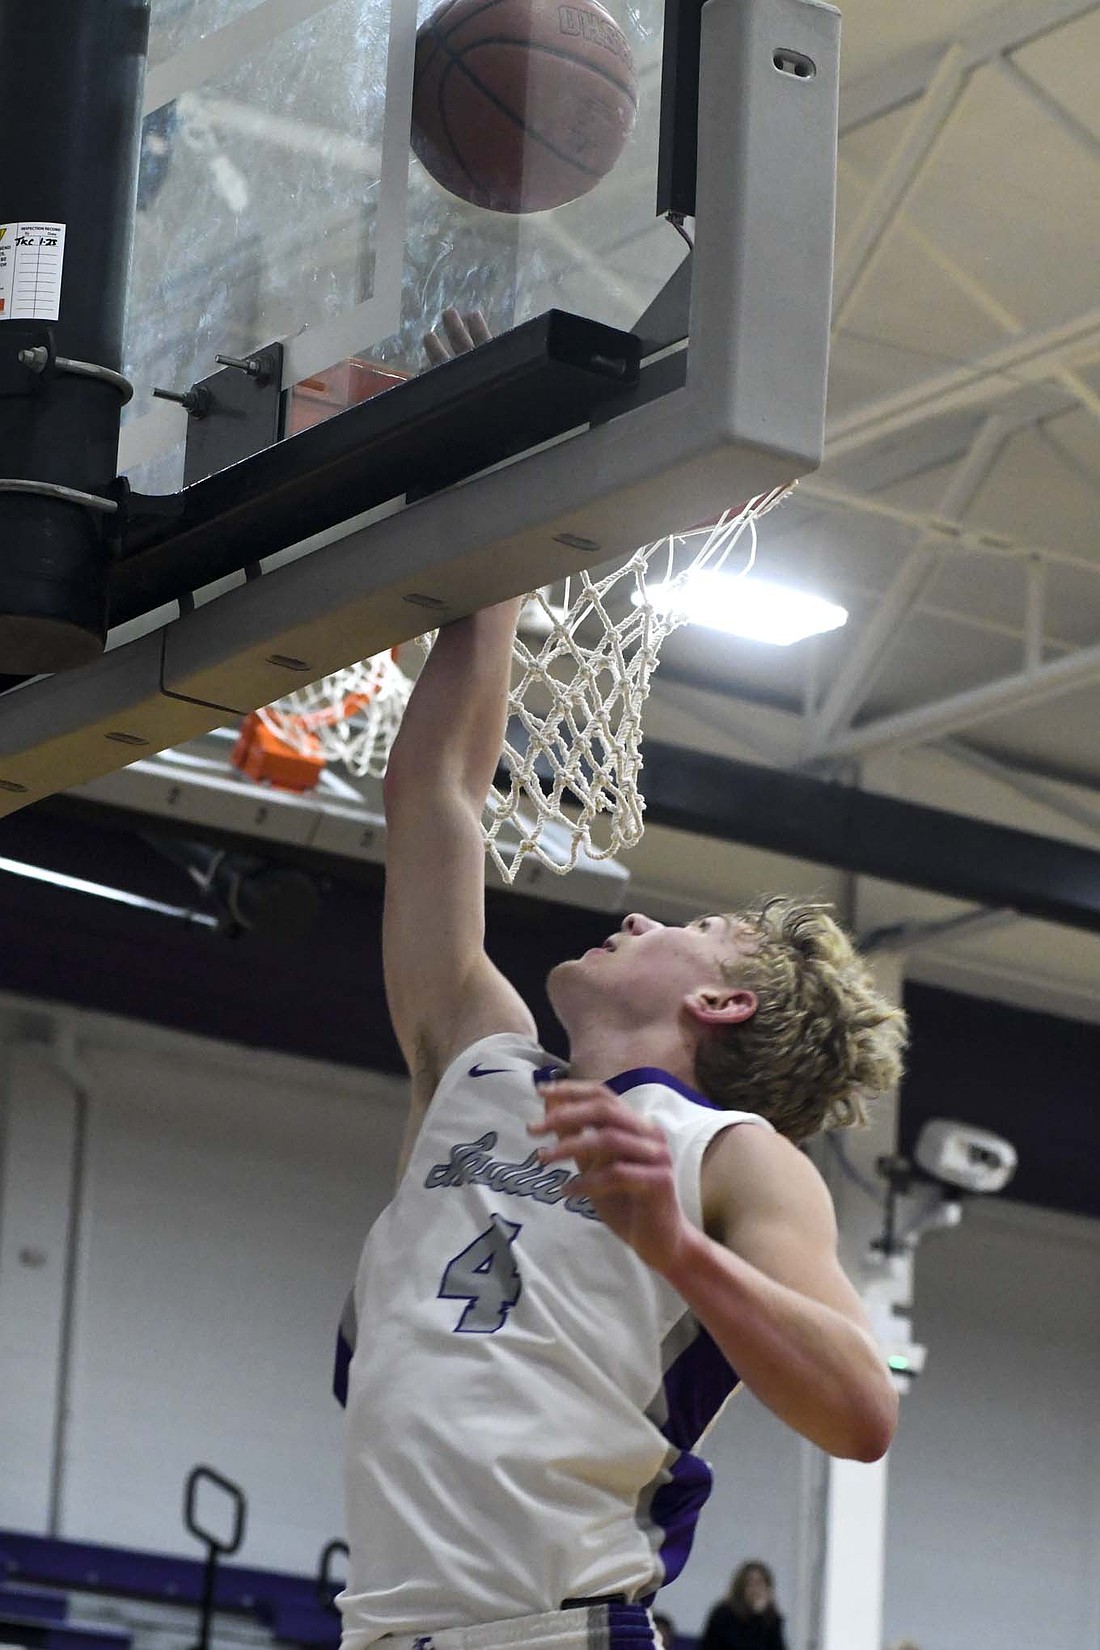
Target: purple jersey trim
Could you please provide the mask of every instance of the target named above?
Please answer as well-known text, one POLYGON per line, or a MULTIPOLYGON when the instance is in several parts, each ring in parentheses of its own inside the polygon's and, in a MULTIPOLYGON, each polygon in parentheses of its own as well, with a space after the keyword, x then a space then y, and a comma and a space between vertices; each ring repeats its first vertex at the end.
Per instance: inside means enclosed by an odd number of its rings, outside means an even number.
POLYGON ((621 1095, 630 1089, 645 1084, 659 1084, 672 1090, 688 1101, 712 1110, 721 1109, 704 1096, 661 1068, 651 1067, 639 1067, 627 1071, 609 1079, 606 1086, 621 1095))
POLYGON ((707 1331, 699 1324, 696 1337, 667 1370, 663 1384, 668 1416, 660 1430, 669 1443, 681 1452, 671 1468, 671 1478, 656 1492, 650 1506, 650 1519, 665 1532, 660 1549, 665 1585, 679 1576, 690 1554, 699 1513, 711 1492, 713 1479, 709 1465, 692 1451, 740 1379, 707 1331))
MULTIPOLYGON (((606 1086, 620 1096, 630 1089, 645 1084, 656 1084, 669 1088, 690 1102, 712 1110, 721 1109, 703 1095, 661 1068, 647 1066, 630 1069, 607 1080, 606 1086)), ((533 1074, 533 1082, 538 1085, 569 1076, 568 1066, 556 1063, 540 1067, 533 1074)))
POLYGON ((337 1334, 333 1378, 333 1393, 338 1403, 343 1407, 347 1407, 349 1371, 353 1353, 353 1348, 341 1329, 337 1334))

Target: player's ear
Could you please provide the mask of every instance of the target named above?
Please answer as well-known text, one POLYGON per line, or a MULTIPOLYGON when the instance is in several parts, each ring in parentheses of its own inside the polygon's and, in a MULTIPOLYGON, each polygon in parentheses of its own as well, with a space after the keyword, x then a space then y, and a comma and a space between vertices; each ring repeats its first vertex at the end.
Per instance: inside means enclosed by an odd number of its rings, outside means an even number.
POLYGON ((758 999, 754 991, 742 986, 708 986, 699 988, 685 996, 684 1005, 688 1013, 699 1025, 715 1028, 743 1023, 752 1017, 758 1006, 758 999))

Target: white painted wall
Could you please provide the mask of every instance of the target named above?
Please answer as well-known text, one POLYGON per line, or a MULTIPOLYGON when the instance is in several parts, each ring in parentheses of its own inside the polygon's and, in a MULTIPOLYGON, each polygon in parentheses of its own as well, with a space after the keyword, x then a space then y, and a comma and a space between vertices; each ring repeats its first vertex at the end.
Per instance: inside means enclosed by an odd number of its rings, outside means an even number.
MULTIPOLYGON (((298 1571, 311 1568, 324 1541, 340 1533, 339 1413, 328 1392, 334 1328, 367 1226, 388 1195, 402 1124, 403 1085, 390 1080, 69 1013, 88 1101, 67 1439, 57 1507, 61 1535, 194 1554, 179 1517, 184 1472, 201 1459, 242 1480, 251 1495, 251 1523, 240 1561, 298 1571)), ((930 1346, 929 1367, 903 1405, 902 1429, 890 1459, 885 1638, 913 1637, 922 1650, 1079 1650, 1100 1640, 1100 1225, 1003 1203, 970 1205, 963 1228, 928 1240, 918 1260, 916 1334, 930 1346)), ((64 1252, 73 1169, 73 1089, 43 1045, 10 1049, 0 1049, 0 1524, 41 1532, 48 1529, 64 1300, 64 1252)), ((758 1555, 775 1567, 794 1650, 807 1650, 796 1604, 800 1558, 799 1502, 813 1491, 812 1453, 747 1395, 737 1397, 707 1445, 719 1482, 686 1574, 661 1600, 682 1631, 696 1631, 738 1562, 758 1555)))
POLYGON ((929 1348, 929 1365, 904 1403, 903 1425, 891 1454, 886 1597, 887 1638, 913 1637, 923 1650, 1083 1650, 1100 1645, 1100 1223, 994 1201, 970 1203, 961 1229, 927 1239, 918 1256, 915 1301, 916 1334, 929 1348))
MULTIPOLYGON (((389 1195, 403 1121, 404 1085, 389 1079, 79 1016, 75 1075, 87 1091, 87 1149, 83 1167, 73 1349, 55 1534, 199 1556, 181 1521, 182 1481, 195 1462, 205 1461, 247 1487, 250 1526, 238 1561, 299 1571, 312 1569, 324 1541, 341 1534, 340 1411, 329 1391, 335 1330, 367 1228, 389 1195)), ((46 1047, 18 1053, 9 1078, 0 1229, 0 1524, 48 1532, 68 1195, 73 1091, 46 1047), (32 1267, 20 1258, 31 1244, 44 1259, 32 1267)))

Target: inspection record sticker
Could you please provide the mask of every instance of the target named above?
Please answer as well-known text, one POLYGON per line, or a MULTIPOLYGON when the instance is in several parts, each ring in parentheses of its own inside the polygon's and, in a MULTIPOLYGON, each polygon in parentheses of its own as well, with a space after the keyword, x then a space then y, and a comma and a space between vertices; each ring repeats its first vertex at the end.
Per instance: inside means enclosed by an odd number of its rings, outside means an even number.
POLYGON ((12 320, 25 321, 30 320, 53 321, 59 319, 65 236, 65 224, 24 221, 0 225, 0 322, 12 320))

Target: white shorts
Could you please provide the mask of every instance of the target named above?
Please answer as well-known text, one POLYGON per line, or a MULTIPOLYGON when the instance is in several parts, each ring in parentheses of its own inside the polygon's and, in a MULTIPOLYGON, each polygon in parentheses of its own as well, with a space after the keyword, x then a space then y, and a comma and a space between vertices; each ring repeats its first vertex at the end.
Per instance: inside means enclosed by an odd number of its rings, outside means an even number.
POLYGON ((388 1635, 377 1641, 378 1650, 654 1650, 657 1638, 650 1613, 642 1603, 593 1602, 542 1614, 532 1615, 476 1626, 451 1628, 420 1635, 388 1635))

